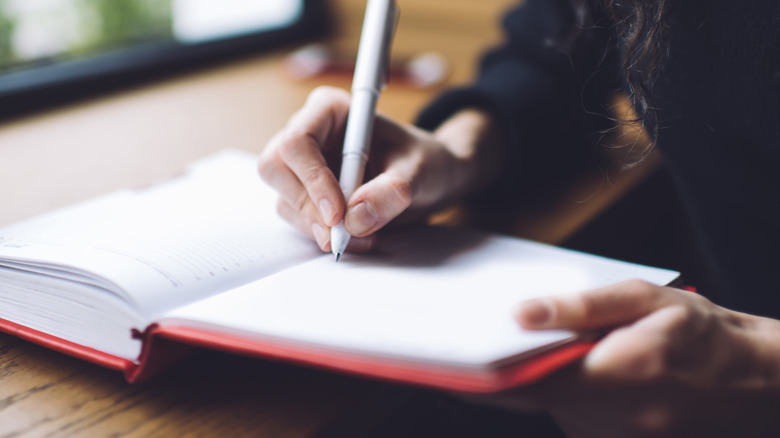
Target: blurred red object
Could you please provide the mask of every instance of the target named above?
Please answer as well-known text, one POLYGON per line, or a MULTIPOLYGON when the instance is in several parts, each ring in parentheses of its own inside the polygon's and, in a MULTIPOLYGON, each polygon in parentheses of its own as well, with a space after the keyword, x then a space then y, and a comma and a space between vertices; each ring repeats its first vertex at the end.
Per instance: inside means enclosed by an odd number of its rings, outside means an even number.
MULTIPOLYGON (((353 76, 356 55, 342 55, 324 45, 315 44, 303 47, 289 56, 285 64, 285 68, 289 76, 295 80, 303 81, 328 76, 340 76, 348 80, 353 76)), ((423 53, 406 60, 391 59, 389 70, 389 81, 394 84, 404 85, 416 88, 429 88, 437 86, 443 83, 449 74, 449 65, 444 57, 436 53, 423 53)))

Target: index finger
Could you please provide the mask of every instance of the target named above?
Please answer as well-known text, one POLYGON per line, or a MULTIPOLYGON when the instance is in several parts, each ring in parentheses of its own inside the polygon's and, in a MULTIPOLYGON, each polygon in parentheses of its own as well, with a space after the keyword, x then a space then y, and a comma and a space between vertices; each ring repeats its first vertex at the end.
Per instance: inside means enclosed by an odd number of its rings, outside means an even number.
POLYGON ((350 104, 350 95, 347 91, 332 87, 321 86, 312 91, 309 95, 303 107, 290 118, 285 130, 295 136, 307 136, 320 146, 326 150, 331 147, 336 146, 333 141, 345 127, 350 104))
MULTIPOLYGON (((312 92, 303 108, 292 117, 278 143, 276 150, 281 161, 293 174, 300 183, 311 201, 318 209, 325 225, 332 226, 341 221, 345 206, 345 201, 336 177, 328 165, 322 151, 335 147, 345 124, 349 108, 349 94, 341 90, 321 87, 312 92)), ((290 199, 292 203, 301 204, 300 200, 290 199)))

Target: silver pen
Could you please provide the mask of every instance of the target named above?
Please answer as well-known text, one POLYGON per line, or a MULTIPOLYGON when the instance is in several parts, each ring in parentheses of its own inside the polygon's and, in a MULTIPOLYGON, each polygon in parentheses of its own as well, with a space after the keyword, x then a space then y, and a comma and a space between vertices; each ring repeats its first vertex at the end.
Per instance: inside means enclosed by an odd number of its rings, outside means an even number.
MULTIPOLYGON (((352 86, 350 108, 346 128, 339 182, 347 202, 358 186, 362 184, 370 147, 377 101, 385 82, 389 60, 390 48, 398 16, 398 9, 394 0, 368 0, 361 35, 352 86)), ((331 228, 331 241, 332 251, 337 262, 345 251, 351 236, 346 230, 343 221, 331 228)))

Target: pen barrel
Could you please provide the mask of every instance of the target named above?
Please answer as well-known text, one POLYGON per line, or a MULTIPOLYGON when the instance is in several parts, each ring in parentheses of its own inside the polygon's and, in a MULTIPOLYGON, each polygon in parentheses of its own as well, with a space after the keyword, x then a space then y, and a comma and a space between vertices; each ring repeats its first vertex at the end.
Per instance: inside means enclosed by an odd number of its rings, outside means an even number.
POLYGON ((345 134, 343 149, 343 156, 354 154, 363 155, 367 160, 370 150, 375 114, 375 110, 378 99, 378 92, 368 89, 353 90, 345 134))
POLYGON ((356 62, 356 67, 353 79, 353 93, 356 89, 367 88, 379 91, 383 85, 388 66, 390 48, 398 13, 394 0, 368 0, 365 13, 356 62))
POLYGON ((349 199, 357 188, 361 185, 363 180, 366 160, 361 155, 349 155, 343 157, 342 164, 342 169, 340 181, 340 185, 346 199, 349 199), (345 174, 349 175, 348 177, 344 177, 345 174))
POLYGON ((376 106, 383 83, 383 79, 397 15, 397 9, 394 0, 368 0, 360 42, 352 88, 352 94, 344 141, 342 164, 339 181, 346 199, 363 183, 365 164, 368 160, 373 132, 376 106))
POLYGON ((374 121, 374 115, 378 94, 372 90, 361 89, 353 91, 352 100, 345 135, 342 164, 339 182, 347 199, 363 181, 365 164, 367 162, 371 144, 374 121))

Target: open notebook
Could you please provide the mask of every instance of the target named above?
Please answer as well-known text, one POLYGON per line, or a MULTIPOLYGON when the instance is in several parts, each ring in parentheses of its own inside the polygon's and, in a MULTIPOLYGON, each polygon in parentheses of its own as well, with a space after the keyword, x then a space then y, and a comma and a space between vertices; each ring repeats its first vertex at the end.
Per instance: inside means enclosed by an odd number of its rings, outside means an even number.
POLYGON ((339 263, 278 218, 275 212, 275 194, 256 177, 256 156, 236 151, 225 151, 192 164, 184 175, 143 189, 118 192, 0 229, 0 329, 73 355, 124 371, 130 381, 142 380, 181 356, 187 344, 300 362, 371 376, 457 390, 491 392, 531 381, 582 354, 588 347, 576 334, 565 332, 523 332, 512 319, 511 312, 517 302, 531 297, 582 290, 636 277, 664 285, 678 277, 675 272, 620 262, 519 239, 462 230, 422 227, 389 237, 377 255, 346 254, 339 263))

